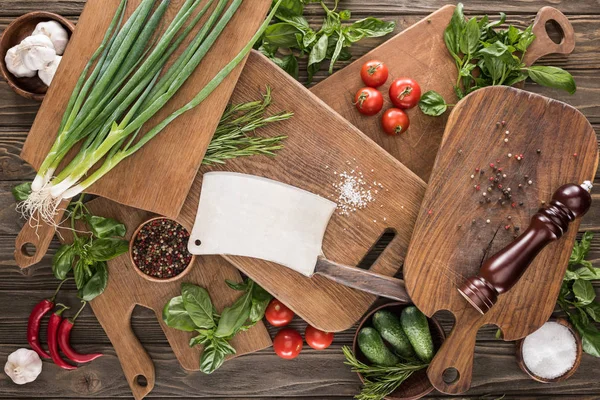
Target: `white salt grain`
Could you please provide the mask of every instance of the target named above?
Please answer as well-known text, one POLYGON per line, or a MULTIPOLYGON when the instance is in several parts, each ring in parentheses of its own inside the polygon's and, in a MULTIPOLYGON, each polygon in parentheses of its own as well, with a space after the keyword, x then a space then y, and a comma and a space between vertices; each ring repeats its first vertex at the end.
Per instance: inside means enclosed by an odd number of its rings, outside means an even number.
POLYGON ((546 379, 553 379, 562 376, 572 368, 576 360, 577 348, 575 338, 567 327, 555 322, 547 322, 539 329, 526 337, 523 343, 522 350, 523 360, 528 370, 540 377, 546 379))
POLYGON ((349 173, 345 171, 338 174, 335 171, 334 174, 339 176, 339 181, 333 185, 337 192, 338 213, 341 215, 348 215, 351 213, 364 208, 370 203, 375 201, 375 194, 377 194, 377 190, 371 191, 371 187, 362 179, 363 175, 357 168, 349 173))

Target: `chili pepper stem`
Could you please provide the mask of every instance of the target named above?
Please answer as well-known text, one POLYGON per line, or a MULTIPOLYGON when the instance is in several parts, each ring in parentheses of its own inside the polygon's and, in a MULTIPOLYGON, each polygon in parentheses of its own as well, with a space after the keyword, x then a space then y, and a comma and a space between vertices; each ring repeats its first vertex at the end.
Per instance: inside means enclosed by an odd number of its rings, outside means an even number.
POLYGON ((66 281, 71 279, 72 278, 67 278, 60 282, 60 283, 55 291, 53 295, 49 300, 49 301, 54 302, 55 299, 62 286, 66 281))
POLYGON ((70 309, 70 307, 65 305, 61 303, 57 303, 56 306, 61 307, 59 310, 55 311, 55 313, 56 315, 61 316, 64 311, 70 309))
POLYGON ((72 323, 76 322, 75 321, 86 306, 87 305, 87 301, 82 301, 82 305, 75 315, 71 320, 72 323))

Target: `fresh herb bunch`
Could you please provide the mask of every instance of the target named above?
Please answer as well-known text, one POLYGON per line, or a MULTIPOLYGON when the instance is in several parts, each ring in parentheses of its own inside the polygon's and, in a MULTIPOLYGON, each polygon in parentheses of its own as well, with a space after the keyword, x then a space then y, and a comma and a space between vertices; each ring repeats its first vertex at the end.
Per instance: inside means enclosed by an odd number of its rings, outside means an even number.
POLYGON ((562 284, 557 302, 581 335, 583 343, 583 350, 587 353, 596 357, 600 357, 600 331, 593 322, 600 322, 600 304, 596 299, 596 294, 591 281, 600 279, 600 268, 593 267, 591 263, 585 259, 589 251, 591 240, 594 235, 590 232, 586 232, 580 242, 576 242, 569 261, 569 265, 562 284))
POLYGON ((282 112, 269 116, 265 116, 265 112, 272 102, 271 90, 268 86, 262 100, 233 105, 229 105, 222 116, 202 162, 204 165, 223 164, 229 159, 260 154, 274 156, 276 151, 284 147, 281 142, 288 136, 264 137, 248 136, 257 129, 271 123, 287 120, 294 115, 290 112, 282 112))
POLYGON ((352 13, 348 10, 337 11, 339 0, 335 0, 331 9, 321 0, 283 0, 275 15, 274 23, 267 28, 261 40, 254 46, 262 53, 291 75, 297 79, 299 74, 298 58, 302 58, 308 55, 308 64, 307 68, 308 78, 307 84, 311 83, 313 77, 325 61, 329 60, 329 73, 332 73, 336 61, 348 61, 352 56, 348 50, 351 45, 365 38, 385 36, 393 31, 396 23, 392 21, 387 22, 371 17, 359 20, 351 24, 341 23, 349 20, 352 13), (317 30, 313 29, 303 15, 304 6, 309 3, 320 3, 326 15, 321 28, 317 30))
MULTIPOLYGON (((502 12, 498 21, 490 22, 487 15, 480 19, 473 17, 467 21, 463 13, 463 6, 460 2, 456 7, 450 23, 444 33, 445 44, 457 67, 458 75, 454 89, 459 100, 481 87, 500 85, 511 86, 529 77, 538 84, 567 91, 572 95, 576 90, 576 84, 570 73, 558 67, 542 66, 527 66, 522 62, 527 50, 536 37, 532 32, 533 24, 522 30, 510 24, 507 29, 495 29, 506 21, 506 15, 502 12)), ((422 111, 427 115, 438 116, 444 113, 451 104, 447 104, 439 93, 432 91, 424 93, 419 104, 422 111)))
POLYGON ((163 319, 166 325, 172 328, 189 332, 199 333, 190 340, 190 348, 201 344, 204 348, 200 361, 200 370, 209 375, 222 365, 227 355, 235 354, 236 351, 229 342, 238 332, 247 330, 263 318, 265 310, 272 296, 251 280, 247 279, 242 283, 226 282, 231 288, 245 292, 233 305, 224 309, 220 316, 217 312, 206 289, 189 283, 183 283, 181 289, 181 295, 173 298, 166 304, 163 310, 163 319))
POLYGON ((343 345, 342 350, 347 360, 345 364, 351 366, 353 372, 359 373, 363 376, 364 382, 361 392, 355 398, 361 400, 380 400, 395 390, 415 372, 426 368, 428 364, 420 362, 398 364, 391 367, 376 366, 367 365, 358 360, 350 348, 343 345))
POLYGON ((126 231, 125 225, 113 219, 92 215, 83 203, 82 195, 67 207, 70 213, 71 231, 73 235, 73 242, 69 244, 63 244, 54 256, 52 262, 53 275, 60 280, 64 280, 72 269, 79 297, 85 301, 90 301, 104 292, 108 282, 108 270, 106 262, 128 251, 128 241, 124 239, 126 231), (90 231, 79 235, 76 229, 76 221, 82 221, 90 231))

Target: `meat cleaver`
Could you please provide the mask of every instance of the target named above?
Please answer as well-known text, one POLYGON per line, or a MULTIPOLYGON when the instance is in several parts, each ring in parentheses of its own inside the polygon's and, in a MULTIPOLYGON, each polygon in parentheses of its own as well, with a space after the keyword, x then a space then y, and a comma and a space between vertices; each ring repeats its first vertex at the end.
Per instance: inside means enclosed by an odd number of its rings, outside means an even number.
POLYGON ((334 202, 299 188, 259 176, 230 172, 212 172, 204 174, 198 210, 188 245, 189 252, 198 255, 218 254, 253 257, 277 263, 308 277, 318 274, 346 286, 377 295, 404 302, 410 301, 402 280, 357 268, 336 263, 325 258, 322 251, 322 241, 329 221, 337 206, 334 202))

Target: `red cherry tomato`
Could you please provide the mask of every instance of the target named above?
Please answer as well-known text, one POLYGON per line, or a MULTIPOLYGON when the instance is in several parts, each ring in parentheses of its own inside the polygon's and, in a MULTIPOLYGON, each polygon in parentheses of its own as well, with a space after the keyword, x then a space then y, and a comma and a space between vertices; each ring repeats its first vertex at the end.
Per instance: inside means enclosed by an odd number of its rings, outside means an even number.
POLYGON ((382 109, 383 105, 383 97, 381 93, 377 90, 373 88, 369 87, 364 87, 357 92, 355 96, 355 105, 359 112, 364 115, 371 116, 376 114, 382 109))
POLYGON ((301 335, 295 330, 290 328, 286 328, 279 331, 276 335, 273 341, 273 345, 275 353, 280 357, 284 359, 292 359, 298 356, 302 349, 303 345, 303 340, 301 335))
POLYGON ((421 90, 419 84, 411 78, 400 78, 393 81, 389 89, 389 95, 392 102, 397 108, 408 109, 415 107, 419 102, 421 95, 421 90))
POLYGON ((330 346, 334 338, 334 334, 331 332, 325 332, 313 327, 308 325, 305 331, 305 339, 308 345, 312 348, 318 350, 324 350, 330 346))
POLYGON ((294 313, 286 306, 277 299, 273 299, 266 308, 265 312, 265 316, 267 320, 272 326, 277 327, 281 327, 286 325, 290 323, 294 316, 294 313))
POLYGON ((396 108, 392 108, 385 111, 382 118, 382 123, 384 131, 389 135, 397 135, 403 133, 408 129, 410 124, 408 116, 403 110, 396 108))
POLYGON ((361 69, 361 77, 366 86, 376 88, 382 85, 386 82, 389 73, 387 66, 383 62, 376 60, 371 60, 364 64, 361 69))

